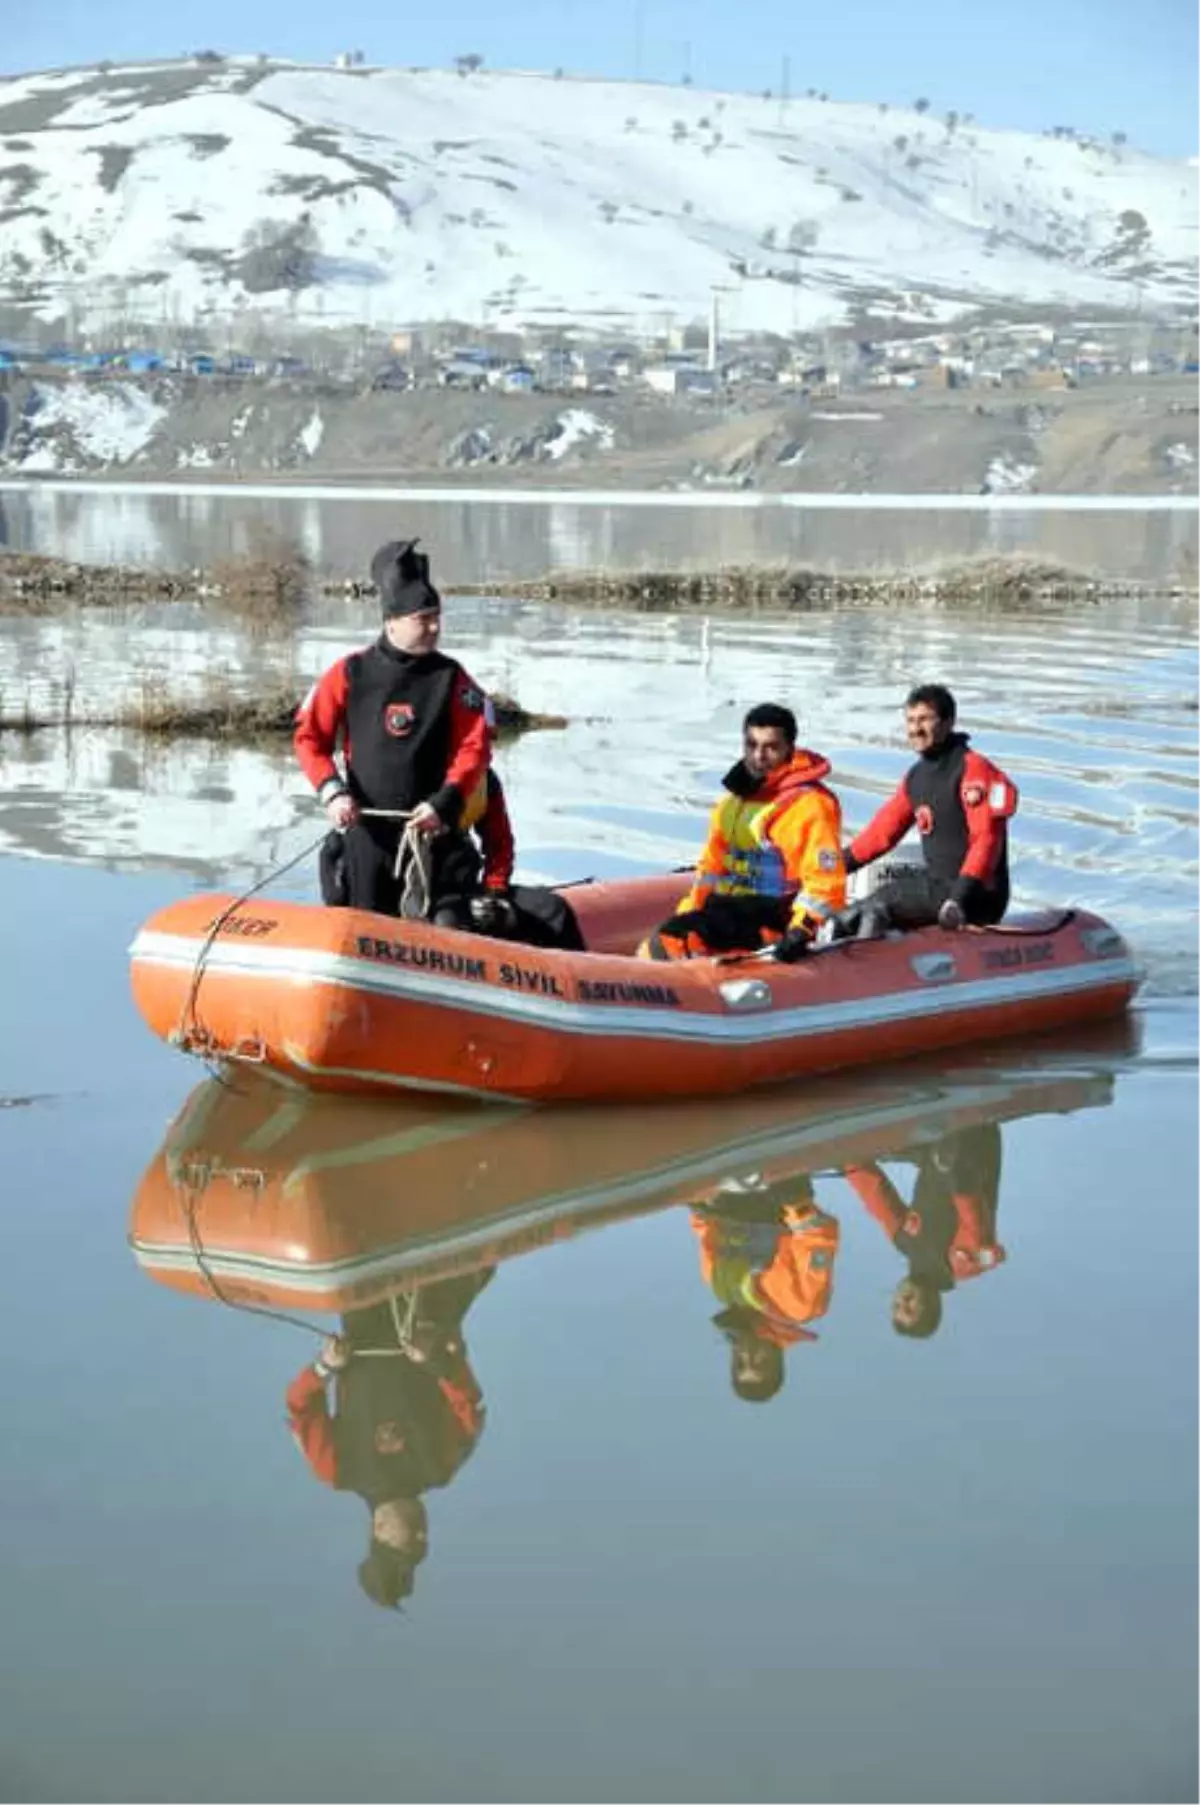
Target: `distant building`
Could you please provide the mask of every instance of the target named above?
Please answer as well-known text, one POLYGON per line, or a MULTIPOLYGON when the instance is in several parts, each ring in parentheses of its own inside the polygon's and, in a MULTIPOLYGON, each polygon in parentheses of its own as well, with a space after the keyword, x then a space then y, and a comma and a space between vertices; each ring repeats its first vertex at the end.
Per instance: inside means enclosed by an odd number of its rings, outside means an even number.
POLYGON ((534 371, 526 365, 515 365, 489 373, 488 384, 507 394, 533 393, 535 385, 534 371))
POLYGON ((1072 380, 1062 368, 1054 366, 1042 366, 1030 371, 1027 379, 1030 387, 1040 390, 1062 390, 1073 386, 1072 380))
POLYGON ((543 350, 538 361, 538 376, 541 388, 548 390, 565 390, 572 387, 575 370, 578 366, 576 355, 569 347, 553 346, 543 350))
POLYGON ((438 372, 439 385, 447 388, 480 389, 485 386, 487 379, 486 368, 480 360, 460 355, 450 359, 441 365, 438 372))
POLYGON ((643 379, 649 388, 655 392, 670 395, 713 393, 716 387, 716 380, 714 374, 694 364, 678 362, 666 362, 649 366, 643 372, 643 379))
POLYGON ((375 391, 385 391, 404 392, 415 386, 412 372, 405 366, 397 362, 392 362, 383 366, 375 372, 371 382, 371 388, 375 391))
POLYGON ((603 395, 611 395, 616 393, 618 385, 616 376, 612 369, 606 365, 589 365, 587 368, 574 370, 571 377, 570 386, 577 391, 603 395))
POLYGON ((162 354, 151 350, 132 350, 124 353, 116 362, 130 374, 145 374, 159 372, 164 368, 165 360, 162 354))

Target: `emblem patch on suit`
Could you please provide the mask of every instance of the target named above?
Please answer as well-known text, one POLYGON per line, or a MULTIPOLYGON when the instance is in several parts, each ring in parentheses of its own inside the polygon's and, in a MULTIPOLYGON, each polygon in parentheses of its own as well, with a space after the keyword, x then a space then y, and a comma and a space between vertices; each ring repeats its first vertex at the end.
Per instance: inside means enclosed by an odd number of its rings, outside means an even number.
POLYGON ((384 719, 385 730, 393 737, 406 737, 411 731, 415 721, 415 712, 412 706, 405 702, 389 703, 385 708, 384 719))
POLYGON ((926 804, 921 804, 915 812, 915 820, 919 833, 923 836, 927 836, 932 832, 934 825, 934 817, 932 808, 926 804))

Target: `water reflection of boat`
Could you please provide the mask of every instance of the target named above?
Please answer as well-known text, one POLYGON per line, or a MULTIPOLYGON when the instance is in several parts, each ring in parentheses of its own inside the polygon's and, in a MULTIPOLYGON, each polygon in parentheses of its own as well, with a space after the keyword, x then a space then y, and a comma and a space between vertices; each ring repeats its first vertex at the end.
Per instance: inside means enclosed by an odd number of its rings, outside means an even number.
POLYGON ((468 1347, 466 1317, 501 1262, 572 1234, 685 1202, 738 1399, 765 1405, 784 1385, 790 1349, 813 1340, 831 1301, 840 1230, 821 1175, 841 1170, 904 1261, 890 1310, 899 1333, 929 1335, 939 1326, 943 1294, 1005 1259, 997 1228, 1002 1121, 1106 1105, 1133 1034, 1122 1029, 1059 1049, 1044 1043, 1010 1061, 812 1087, 808 1092, 605 1112, 312 1098, 255 1077, 235 1087, 211 1080, 192 1093, 143 1179, 133 1203, 129 1240, 143 1269, 164 1285, 256 1311, 338 1310, 337 1332, 293 1374, 285 1395, 286 1423, 314 1478, 367 1506, 367 1542, 356 1567, 363 1594, 387 1609, 410 1597, 429 1548, 428 1495, 452 1483, 477 1446, 487 1413, 468 1347), (896 1162, 916 1167, 913 1185, 896 1162))
POLYGON ((803 1173, 865 1167, 976 1125, 1105 1103, 1133 1031, 1123 1023, 1087 1039, 1019 1047, 1010 1058, 847 1081, 708 1104, 547 1112, 519 1107, 314 1098, 243 1073, 234 1087, 212 1079, 193 1091, 143 1178, 131 1209, 130 1240, 138 1262, 156 1281, 236 1305, 345 1311, 430 1282, 474 1271, 590 1228, 678 1203, 697 1204, 750 1174, 767 1186, 803 1173))
POLYGON ((265 1064, 309 1088, 346 1091, 413 1089, 540 1101, 641 1101, 657 1096, 722 1095, 785 1079, 1112 1017, 1126 1010, 1136 982, 1132 960, 1121 937, 1098 917, 1068 909, 952 936, 937 928, 872 943, 846 942, 792 965, 700 960, 653 966, 631 956, 639 941, 678 901, 679 876, 577 885, 571 893, 588 952, 546 951, 353 910, 200 895, 181 900, 154 915, 138 934, 131 951, 134 998, 150 1027, 174 1045, 217 1057, 265 1064))

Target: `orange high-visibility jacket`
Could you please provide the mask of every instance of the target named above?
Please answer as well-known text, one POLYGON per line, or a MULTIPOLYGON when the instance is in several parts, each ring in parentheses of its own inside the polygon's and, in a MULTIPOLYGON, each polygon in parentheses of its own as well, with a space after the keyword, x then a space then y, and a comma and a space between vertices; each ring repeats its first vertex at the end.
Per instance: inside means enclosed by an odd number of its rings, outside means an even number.
POLYGON ((784 1208, 778 1225, 751 1224, 698 1210, 691 1213, 691 1225, 698 1239, 702 1277, 722 1304, 744 1304, 786 1330, 797 1331, 826 1314, 831 1299, 834 1265, 839 1243, 839 1224, 806 1199, 799 1207, 784 1208))
POLYGON ((841 812, 837 797, 820 781, 830 773, 829 761, 812 751, 797 749, 789 763, 773 772, 747 796, 736 793, 744 787, 745 765, 735 766, 725 781, 730 791, 712 810, 707 841, 697 865, 693 887, 679 905, 678 913, 700 909, 711 894, 792 897, 791 926, 805 926, 828 918, 845 903, 845 874, 841 849, 841 812))

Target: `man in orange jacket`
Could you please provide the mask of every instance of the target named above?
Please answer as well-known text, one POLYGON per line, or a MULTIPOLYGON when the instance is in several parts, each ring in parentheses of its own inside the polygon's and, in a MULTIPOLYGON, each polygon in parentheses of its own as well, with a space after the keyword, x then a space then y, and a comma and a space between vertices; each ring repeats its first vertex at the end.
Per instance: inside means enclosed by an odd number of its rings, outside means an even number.
POLYGON ((677 910, 643 945, 642 954, 660 960, 777 946, 780 958, 798 957, 845 902, 845 876, 841 848, 841 811, 837 798, 824 782, 831 768, 823 756, 797 746, 797 723, 791 709, 767 702, 749 710, 743 722, 743 755, 723 781, 727 793, 712 810, 707 841, 696 868, 694 883, 677 910))
POLYGON ((839 1222, 817 1207, 809 1175, 799 1173, 771 1183, 757 1175, 720 1185, 692 1209, 691 1225, 699 1243, 702 1276, 724 1309, 713 1319, 731 1348, 731 1384, 736 1395, 747 1402, 766 1402, 780 1390, 785 1376, 784 1356, 789 1347, 818 1339, 807 1326, 825 1315, 831 1300, 834 1264, 839 1244, 839 1222))

